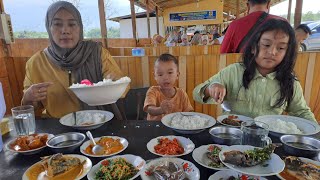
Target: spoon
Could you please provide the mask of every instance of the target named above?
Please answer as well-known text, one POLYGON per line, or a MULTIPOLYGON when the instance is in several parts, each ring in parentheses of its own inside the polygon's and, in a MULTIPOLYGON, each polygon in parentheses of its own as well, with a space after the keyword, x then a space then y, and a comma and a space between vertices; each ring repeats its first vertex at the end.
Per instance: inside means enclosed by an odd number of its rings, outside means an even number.
POLYGON ((98 155, 102 155, 103 153, 104 148, 101 146, 96 144, 96 142, 94 140, 92 135, 90 131, 87 131, 86 133, 87 137, 91 140, 94 146, 93 145, 92 150, 93 154, 98 155))
POLYGON ((231 110, 231 108, 228 102, 227 101, 223 101, 221 104, 222 109, 227 112, 230 112, 231 110))
POLYGON ((74 123, 75 127, 77 125, 77 121, 76 112, 73 112, 74 123))

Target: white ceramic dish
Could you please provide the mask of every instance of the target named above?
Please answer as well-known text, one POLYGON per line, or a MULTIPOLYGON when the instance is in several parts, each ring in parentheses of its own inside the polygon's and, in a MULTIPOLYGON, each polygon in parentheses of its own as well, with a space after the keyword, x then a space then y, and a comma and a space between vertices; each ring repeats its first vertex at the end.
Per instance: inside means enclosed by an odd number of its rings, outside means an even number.
POLYGON ((253 120, 253 118, 241 115, 229 114, 227 115, 222 115, 217 117, 217 120, 220 124, 232 127, 241 127, 239 126, 235 126, 223 123, 222 124, 222 120, 223 120, 229 116, 232 115, 237 116, 240 121, 244 122, 248 121, 253 120))
POLYGON ((274 153, 271 154, 271 159, 261 164, 255 166, 249 167, 243 167, 237 166, 224 162, 225 158, 223 154, 224 152, 228 152, 234 150, 243 152, 249 150, 253 150, 255 147, 247 145, 235 145, 223 148, 219 155, 220 160, 229 168, 241 173, 254 176, 268 176, 275 175, 283 171, 285 166, 284 162, 279 156, 274 153))
POLYGON ((128 141, 124 138, 116 136, 104 136, 100 137, 94 138, 95 142, 99 141, 101 137, 106 137, 114 139, 120 139, 120 143, 123 145, 123 149, 115 153, 110 154, 106 155, 99 155, 89 154, 85 152, 85 150, 91 143, 92 145, 91 140, 89 140, 83 143, 80 148, 80 152, 85 155, 87 156, 94 157, 106 157, 115 155, 120 153, 125 150, 128 146, 128 141))
MULTIPOLYGON (((315 161, 307 158, 301 157, 298 158, 302 160, 301 161, 308 163, 311 163, 318 166, 319 168, 320 166, 320 162, 319 161, 315 161)), ((279 179, 284 180, 289 180, 291 179, 286 179, 281 176, 281 174, 278 174, 276 175, 279 179)))
MULTIPOLYGON (((242 175, 242 174, 233 170, 227 169, 229 170, 222 170, 217 172, 210 176, 208 180, 228 180, 229 177, 233 176, 237 178, 237 177, 241 177, 242 175)), ((266 178, 262 177, 255 177, 256 179, 254 180, 267 180, 266 178)), ((253 176, 252 178, 254 178, 253 176)))
POLYGON ((180 136, 160 136, 151 140, 147 143, 147 148, 150 152, 159 156, 168 157, 176 157, 185 155, 190 153, 194 150, 195 146, 195 145, 190 139, 180 136), (168 138, 169 140, 173 140, 175 138, 177 139, 180 145, 184 148, 184 152, 183 154, 175 155, 167 155, 159 154, 155 152, 154 147, 159 144, 158 140, 162 138, 168 138))
POLYGON ((92 130, 100 127, 105 123, 111 120, 114 116, 114 114, 108 111, 94 110, 85 110, 83 111, 78 111, 76 116, 77 120, 77 125, 75 125, 75 121, 73 115, 73 113, 70 113, 62 117, 59 121, 61 124, 66 126, 71 127, 75 129, 82 130, 92 130), (93 118, 94 119, 91 119, 85 120, 80 117, 82 117, 80 113, 89 113, 93 115, 94 114, 103 114, 105 118, 101 120, 102 119, 97 120, 93 118), (91 123, 87 125, 80 125, 83 123, 91 123))
POLYGON ((80 100, 86 103, 91 106, 94 106, 103 105, 115 103, 122 95, 131 81, 127 82, 125 82, 107 85, 95 86, 75 87, 69 87, 75 94, 80 100))
POLYGON ((193 159, 199 164, 207 168, 215 170, 221 170, 230 169, 226 167, 217 168, 209 166, 209 164, 211 161, 207 156, 206 154, 208 151, 209 146, 214 145, 219 147, 222 148, 227 147, 224 145, 214 144, 211 144, 207 145, 203 145, 195 149, 192 154, 193 159))
MULTIPOLYGON (((81 162, 86 161, 83 165, 83 169, 82 173, 75 178, 75 180, 79 180, 86 176, 87 174, 90 170, 92 166, 92 163, 90 159, 82 155, 72 154, 64 155, 65 156, 69 156, 79 158, 81 162)), ((27 172, 32 168, 37 165, 41 163, 41 161, 39 161, 27 169, 23 175, 22 180, 29 180, 28 175, 27 177, 27 172)), ((38 179, 50 179, 45 175, 45 171, 43 171, 38 175, 38 179)))
POLYGON ((95 175, 96 173, 99 169, 101 164, 104 160, 108 160, 118 158, 122 158, 126 159, 127 162, 131 164, 135 167, 139 169, 139 172, 133 177, 129 179, 132 180, 138 177, 142 172, 146 164, 145 160, 138 156, 133 155, 129 154, 125 155, 114 156, 106 159, 105 159, 101 161, 95 165, 94 165, 90 171, 87 175, 88 180, 95 180, 95 175))
POLYGON ((177 113, 172 113, 165 116, 161 119, 161 122, 166 126, 170 128, 179 133, 184 134, 194 134, 199 133, 205 130, 206 129, 211 127, 215 125, 216 124, 216 120, 212 117, 208 115, 200 113, 194 112, 182 112, 183 115, 192 116, 199 116, 208 120, 207 124, 203 127, 194 129, 188 129, 178 128, 172 127, 171 122, 172 122, 172 118, 177 115, 181 115, 181 112, 175 112, 177 113))
MULTIPOLYGON (((298 135, 302 135, 306 135, 304 136, 316 134, 320 131, 320 126, 316 122, 297 117, 284 115, 266 115, 264 116, 260 116, 255 118, 254 120, 259 121, 273 121, 279 119, 287 122, 291 122, 295 124, 299 130, 303 132, 304 133, 298 135)), ((269 130, 272 135, 279 137, 282 135, 286 134, 290 134, 288 133, 282 133, 270 130, 269 130)))
MULTIPOLYGON (((25 151, 17 151, 13 149, 10 148, 10 145, 18 138, 15 138, 11 140, 6 144, 6 149, 10 151, 15 153, 19 153, 25 155, 29 155, 36 154, 40 152, 46 147, 48 146, 46 144, 43 146, 39 148, 34 149, 25 151)), ((40 135, 43 134, 47 134, 48 136, 47 141, 53 137, 55 136, 53 134, 41 133, 36 133, 40 135)))
POLYGON ((154 180, 154 177, 148 176, 148 170, 151 166, 155 166, 163 164, 163 162, 172 162, 183 167, 185 172, 187 176, 190 180, 199 180, 200 178, 200 172, 198 168, 192 163, 188 161, 178 158, 168 158, 162 157, 164 158, 159 158, 149 161, 143 170, 143 173, 140 174, 142 180, 154 180))

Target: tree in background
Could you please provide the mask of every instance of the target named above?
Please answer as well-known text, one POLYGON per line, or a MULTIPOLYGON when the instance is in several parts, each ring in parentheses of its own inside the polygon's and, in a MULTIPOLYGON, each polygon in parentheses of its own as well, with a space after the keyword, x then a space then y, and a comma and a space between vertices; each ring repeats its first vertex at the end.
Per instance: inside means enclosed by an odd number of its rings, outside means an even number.
MULTIPOLYGON (((301 22, 312 21, 316 21, 320 20, 320 11, 316 12, 318 13, 313 13, 312 11, 308 11, 307 13, 302 14, 301 22)), ((294 22, 294 19, 292 18, 291 18, 290 23, 291 24, 295 23, 294 22)), ((280 16, 286 19, 287 17, 287 15, 282 15, 280 16)), ((293 17, 294 17, 294 15, 292 12, 291 17, 293 17)))

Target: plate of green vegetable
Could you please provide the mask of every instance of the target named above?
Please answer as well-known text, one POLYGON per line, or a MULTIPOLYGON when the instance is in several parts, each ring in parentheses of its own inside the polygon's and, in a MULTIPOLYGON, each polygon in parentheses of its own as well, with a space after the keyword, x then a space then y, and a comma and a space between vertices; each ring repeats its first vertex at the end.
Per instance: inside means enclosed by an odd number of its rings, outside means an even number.
POLYGON ((213 144, 209 144, 207 145, 203 145, 195 149, 192 154, 193 159, 199 164, 207 168, 215 170, 222 170, 229 169, 221 162, 219 158, 219 154, 222 148, 227 147, 226 145, 213 144))
POLYGON ((101 161, 91 168, 91 169, 87 176, 88 180, 113 179, 122 180, 132 180, 139 176, 141 174, 142 170, 145 166, 146 163, 145 160, 138 156, 127 154, 128 155, 123 155, 115 156, 105 159, 101 161))

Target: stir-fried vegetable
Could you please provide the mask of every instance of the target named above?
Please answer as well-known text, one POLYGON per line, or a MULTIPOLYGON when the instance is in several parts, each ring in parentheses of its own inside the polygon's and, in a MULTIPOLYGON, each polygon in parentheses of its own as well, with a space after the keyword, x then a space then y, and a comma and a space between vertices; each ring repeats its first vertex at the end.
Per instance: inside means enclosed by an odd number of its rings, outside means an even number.
POLYGON ((212 167, 219 168, 224 167, 224 164, 220 161, 219 156, 219 154, 221 150, 221 148, 217 146, 212 145, 211 144, 208 148, 207 156, 211 161, 208 165, 212 167))
POLYGON ((117 159, 107 160, 103 161, 101 164, 100 169, 96 172, 95 177, 96 180, 127 180, 131 178, 136 175, 139 170, 129 163, 123 158, 115 158, 117 159))

